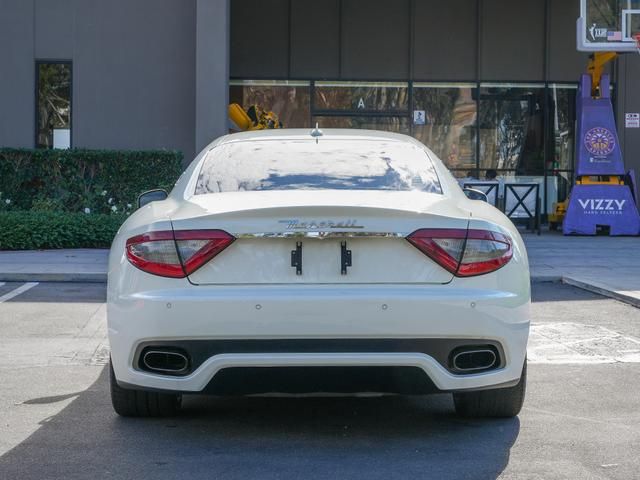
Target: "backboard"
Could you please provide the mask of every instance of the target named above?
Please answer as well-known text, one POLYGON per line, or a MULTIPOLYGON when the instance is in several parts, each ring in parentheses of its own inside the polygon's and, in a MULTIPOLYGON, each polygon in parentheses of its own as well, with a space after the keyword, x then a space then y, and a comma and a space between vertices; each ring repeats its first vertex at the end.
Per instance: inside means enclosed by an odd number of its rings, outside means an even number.
POLYGON ((633 52, 638 51, 638 44, 634 36, 640 34, 640 0, 580 0, 580 17, 577 23, 577 50, 589 52, 599 51, 626 52, 633 52))

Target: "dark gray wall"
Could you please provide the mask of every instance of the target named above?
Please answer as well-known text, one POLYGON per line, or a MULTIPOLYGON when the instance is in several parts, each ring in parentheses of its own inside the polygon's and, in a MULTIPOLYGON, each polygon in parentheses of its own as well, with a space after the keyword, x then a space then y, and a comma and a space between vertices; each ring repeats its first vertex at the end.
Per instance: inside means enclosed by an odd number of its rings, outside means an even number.
POLYGON ((72 133, 74 147, 140 149, 180 149, 188 162, 196 151, 227 130, 226 110, 228 91, 228 33, 229 17, 228 0, 0 0, 0 100, 3 110, 0 120, 0 145, 33 147, 35 138, 35 60, 71 60, 73 64, 72 133))
POLYGON ((0 0, 0 146, 25 147, 33 147, 35 139, 35 116, 34 93, 35 75, 34 52, 34 5, 32 1, 18 0, 0 0))
POLYGON ((232 0, 231 5, 231 76, 239 78, 332 78, 385 79, 406 78, 409 74, 409 55, 410 33, 408 28, 410 16, 410 0, 316 0, 232 0), (381 64, 386 65, 382 72, 377 66, 381 64))
POLYGON ((476 0, 422 0, 415 3, 413 15, 414 40, 413 57, 413 78, 421 80, 474 80, 477 76, 477 68, 478 4, 476 0))
POLYGON ((72 59, 74 51, 75 31, 75 8, 76 0, 34 0, 35 10, 35 57, 41 59, 72 59))
MULTIPOLYGON (((532 81, 544 80, 545 24, 545 0, 483 0, 481 12, 481 43, 480 78, 484 80, 509 80, 532 81)), ((565 28, 574 28, 572 23, 565 28)))
POLYGON ((341 40, 341 76, 345 78, 405 79, 409 77, 410 13, 410 0, 343 0, 342 5, 341 40))
POLYGON ((340 25, 336 20, 339 16, 340 0, 328 0, 320 3, 315 0, 297 0, 291 3, 290 76, 294 78, 337 78, 340 74, 340 25))
POLYGON ((231 28, 231 52, 245 52, 247 54, 232 56, 231 71, 233 76, 244 77, 249 76, 256 72, 260 72, 264 77, 275 78, 288 78, 289 66, 289 0, 231 0, 231 20, 238 28, 231 28))
POLYGON ((197 0, 196 45, 196 63, 195 108, 195 144, 197 153, 215 138, 228 132, 228 105, 229 89, 228 85, 229 71, 229 30, 228 26, 230 21, 229 0, 197 0))
POLYGON ((562 81, 575 82, 581 73, 586 67, 588 59, 588 54, 576 51, 576 32, 575 23, 580 10, 578 1, 556 0, 550 0, 549 5, 548 20, 549 24, 548 33, 548 70, 547 79, 553 81, 562 81))
POLYGON ((110 148, 178 148, 191 157, 195 149, 194 129, 195 125, 195 2, 175 0, 109 0, 83 0, 75 3, 75 19, 73 138, 75 147, 110 148))
POLYGON ((579 9, 577 0, 272 0, 233 0, 231 20, 231 76, 235 78, 258 79, 277 79, 296 78, 381 80, 390 79, 482 81, 577 81, 586 64, 586 56, 575 51, 575 25, 579 9), (268 45, 268 53, 256 45, 268 45))

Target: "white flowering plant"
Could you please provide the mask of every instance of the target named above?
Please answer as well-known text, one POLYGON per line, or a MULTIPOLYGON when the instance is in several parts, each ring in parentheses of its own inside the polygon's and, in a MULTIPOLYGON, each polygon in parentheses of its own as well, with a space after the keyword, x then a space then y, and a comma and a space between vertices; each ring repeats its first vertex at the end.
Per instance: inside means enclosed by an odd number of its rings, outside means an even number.
POLYGON ((13 204, 12 199, 5 195, 3 195, 3 192, 0 192, 0 211, 7 211, 12 210, 14 205, 13 204))
POLYGON ((91 191, 87 192, 83 195, 81 206, 79 211, 88 215, 97 214, 106 214, 129 215, 134 211, 133 205, 131 204, 129 199, 121 199, 118 193, 112 192, 99 185, 95 185, 91 191))

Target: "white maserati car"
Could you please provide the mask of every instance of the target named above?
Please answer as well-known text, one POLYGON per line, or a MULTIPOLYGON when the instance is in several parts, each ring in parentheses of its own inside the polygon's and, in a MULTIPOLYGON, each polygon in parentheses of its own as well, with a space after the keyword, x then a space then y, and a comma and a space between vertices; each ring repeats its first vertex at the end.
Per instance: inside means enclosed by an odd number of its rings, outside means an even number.
POLYGON ((457 413, 464 416, 513 416, 519 413, 524 399, 526 378, 526 347, 529 329, 530 283, 526 251, 518 231, 504 215, 484 201, 470 200, 438 158, 422 144, 407 136, 373 131, 316 129, 251 132, 225 136, 210 144, 183 173, 170 194, 156 190, 140 196, 141 207, 121 226, 110 251, 108 287, 108 321, 111 350, 111 396, 115 412, 125 416, 167 416, 177 412, 184 394, 242 395, 247 394, 383 393, 410 394, 452 392, 457 413))

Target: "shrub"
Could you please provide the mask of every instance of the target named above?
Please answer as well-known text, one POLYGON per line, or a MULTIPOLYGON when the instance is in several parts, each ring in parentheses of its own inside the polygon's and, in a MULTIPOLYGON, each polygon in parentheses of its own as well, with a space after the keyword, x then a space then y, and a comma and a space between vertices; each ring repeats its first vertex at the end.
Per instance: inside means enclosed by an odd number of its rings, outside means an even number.
POLYGON ((92 213, 104 213, 130 211, 140 193, 153 188, 171 189, 182 171, 182 153, 174 151, 141 151, 14 149, 5 148, 0 150, 0 211, 22 210, 84 212, 87 208, 92 213))
POLYGON ((117 231, 126 218, 124 214, 93 214, 41 211, 10 211, 0 213, 0 250, 23 250, 69 248, 105 248, 109 247, 117 231))

